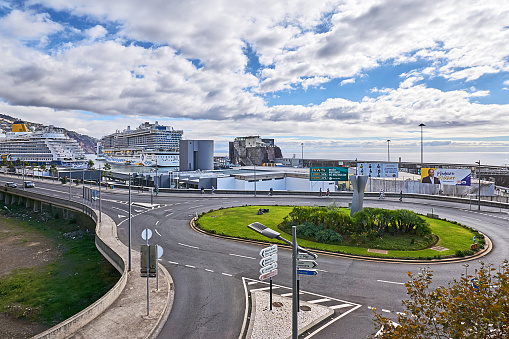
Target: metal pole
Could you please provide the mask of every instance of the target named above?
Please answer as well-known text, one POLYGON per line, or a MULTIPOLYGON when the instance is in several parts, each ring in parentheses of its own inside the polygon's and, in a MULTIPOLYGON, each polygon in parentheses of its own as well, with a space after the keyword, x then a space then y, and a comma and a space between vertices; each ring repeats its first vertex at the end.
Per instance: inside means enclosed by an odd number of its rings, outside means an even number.
POLYGON ((25 190, 25 167, 23 163, 23 190, 25 190))
POLYGON ((298 250, 296 230, 296 226, 292 226, 292 339, 298 339, 298 324, 297 319, 298 305, 298 301, 297 296, 298 298, 297 279, 297 256, 298 250))
POLYGON ((423 127, 426 126, 424 123, 422 123, 419 125, 421 128, 421 167, 422 169, 423 161, 423 127))
POLYGON ((481 208, 481 162, 479 159, 478 165, 479 163, 479 168, 478 173, 479 171, 478 178, 478 210, 482 209, 481 208))
POLYGON ((272 277, 270 279, 270 301, 269 299, 270 307, 271 312, 272 310, 272 288, 273 284, 272 277))
POLYGON ((70 176, 69 181, 69 201, 71 201, 72 200, 71 195, 71 190, 72 174, 72 167, 69 167, 69 178, 70 176))
POLYGON ((304 162, 303 151, 303 147, 304 143, 301 143, 302 153, 301 152, 302 166, 300 167, 304 168, 304 162))
POLYGON ((390 141, 392 140, 387 140, 388 146, 388 162, 390 162, 390 141))
POLYGON ((256 166, 254 162, 253 161, 254 171, 254 195, 256 198, 256 166))
POLYGON ((102 219, 102 210, 101 206, 102 201, 101 196, 101 187, 102 171, 100 165, 99 168, 100 175, 99 184, 99 220, 101 223, 102 219))
POLYGON ((128 267, 128 271, 131 271, 132 262, 131 251, 131 173, 129 173, 129 207, 128 209, 129 213, 128 228, 129 226, 128 237, 129 249, 128 262, 129 260, 128 267))
POLYGON ((149 315, 149 282, 150 264, 150 249, 148 241, 148 227, 145 232, 146 234, 147 255, 147 315, 149 315))

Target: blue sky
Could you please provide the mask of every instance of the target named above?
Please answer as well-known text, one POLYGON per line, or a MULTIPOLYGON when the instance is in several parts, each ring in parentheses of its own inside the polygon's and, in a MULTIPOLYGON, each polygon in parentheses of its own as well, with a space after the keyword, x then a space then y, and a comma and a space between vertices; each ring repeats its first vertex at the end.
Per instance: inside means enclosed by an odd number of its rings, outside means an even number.
POLYGON ((145 121, 156 121, 184 130, 185 139, 214 139, 216 154, 227 154, 228 143, 236 136, 257 135, 275 139, 285 156, 300 156, 302 143, 307 158, 386 160, 388 138, 393 158, 411 162, 420 160, 420 123, 424 123, 425 161, 445 161, 471 163, 478 160, 499 165, 509 163, 509 43, 509 3, 478 0, 453 1, 383 0, 310 2, 306 0, 245 2, 232 0, 211 0, 197 4, 185 1, 146 1, 141 8, 137 0, 110 1, 98 0, 40 0, 18 1, 0 0, 0 112, 31 121, 60 126, 99 138, 118 129, 133 128, 145 121))

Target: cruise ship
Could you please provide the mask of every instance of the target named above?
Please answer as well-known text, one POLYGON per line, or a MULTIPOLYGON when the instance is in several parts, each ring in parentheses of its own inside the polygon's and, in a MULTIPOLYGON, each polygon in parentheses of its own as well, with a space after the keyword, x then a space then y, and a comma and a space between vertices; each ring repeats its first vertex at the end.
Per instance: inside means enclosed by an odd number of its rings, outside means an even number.
POLYGON ((179 167, 179 144, 183 134, 183 130, 175 130, 169 126, 159 125, 157 121, 153 124, 147 122, 143 123, 136 129, 132 130, 129 125, 126 129, 103 137, 98 145, 98 158, 104 157, 107 162, 121 163, 128 165, 137 165, 161 167, 179 167))
POLYGON ((0 152, 1 158, 13 163, 18 160, 29 163, 31 165, 53 165, 70 168, 86 168, 88 161, 84 151, 76 140, 72 139, 65 135, 63 130, 51 126, 47 127, 40 131, 29 131, 23 121, 15 121, 12 126, 12 131, 4 134, 0 134, 0 152))

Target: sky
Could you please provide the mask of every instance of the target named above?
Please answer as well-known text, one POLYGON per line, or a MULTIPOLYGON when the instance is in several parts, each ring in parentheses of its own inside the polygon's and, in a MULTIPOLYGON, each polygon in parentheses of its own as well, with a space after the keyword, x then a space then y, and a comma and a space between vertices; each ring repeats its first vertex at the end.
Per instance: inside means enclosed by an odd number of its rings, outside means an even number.
POLYGON ((18 1, 0 0, 0 112, 29 121, 62 127, 98 138, 149 121, 184 130, 184 139, 214 139, 216 155, 228 154, 228 142, 239 136, 259 135, 264 138, 273 138, 285 157, 333 159, 385 160, 419 162, 422 136, 424 162, 486 163, 496 165, 509 164, 509 1, 461 0, 344 0, 340 1, 206 0, 36 0, 18 1))

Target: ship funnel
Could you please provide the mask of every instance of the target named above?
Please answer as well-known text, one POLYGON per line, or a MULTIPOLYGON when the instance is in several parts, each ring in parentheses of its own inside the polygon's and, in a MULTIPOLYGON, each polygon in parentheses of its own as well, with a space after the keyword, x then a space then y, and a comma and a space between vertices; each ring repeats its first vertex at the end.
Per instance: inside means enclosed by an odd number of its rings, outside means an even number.
POLYGON ((27 128, 24 122, 20 121, 15 121, 12 126, 12 132, 28 132, 27 128))

